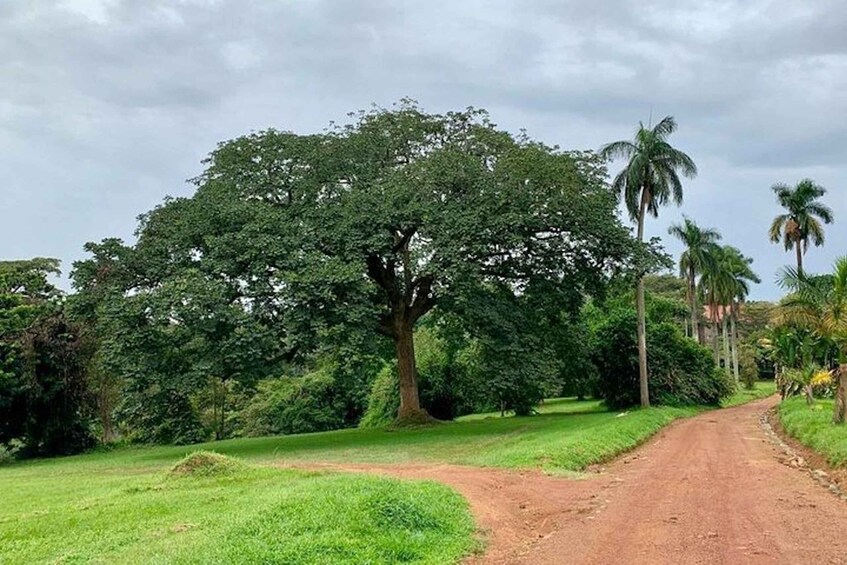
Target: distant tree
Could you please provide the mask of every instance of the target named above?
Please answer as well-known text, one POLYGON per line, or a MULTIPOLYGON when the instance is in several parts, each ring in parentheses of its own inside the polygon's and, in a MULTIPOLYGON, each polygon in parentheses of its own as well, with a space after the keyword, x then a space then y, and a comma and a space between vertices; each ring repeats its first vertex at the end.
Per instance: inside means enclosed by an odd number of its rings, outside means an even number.
POLYGON ((714 327, 713 338, 713 352, 717 363, 719 357, 717 344, 718 322, 723 339, 725 369, 728 374, 733 373, 737 382, 739 375, 737 356, 737 317, 740 305, 749 293, 749 283, 758 283, 759 279, 750 266, 752 260, 744 256, 737 248, 730 246, 716 246, 711 250, 701 282, 714 327))
MULTIPOLYGON (((643 242, 645 218, 648 213, 656 217, 660 207, 672 201, 678 204, 683 200, 683 189, 679 174, 692 178, 697 172, 694 162, 688 155, 670 145, 666 139, 678 128, 675 120, 668 115, 652 128, 646 127, 640 123, 634 139, 613 142, 601 148, 600 155, 607 159, 624 158, 628 160, 626 165, 613 181, 613 190, 622 197, 631 218, 637 225, 637 240, 643 242)), ((637 325, 637 336, 639 356, 639 382, 641 406, 650 405, 647 361, 646 320, 643 276, 638 278, 636 295, 637 325)))
POLYGON ((132 249, 116 238, 108 238, 99 243, 88 243, 83 247, 92 257, 74 263, 71 278, 76 292, 67 298, 67 312, 80 328, 81 338, 88 360, 88 377, 97 413, 101 442, 108 443, 116 439, 115 413, 120 403, 122 388, 121 374, 107 367, 108 360, 106 354, 109 342, 116 337, 109 325, 107 317, 123 308, 126 290, 132 288, 135 275, 132 271, 132 249))
POLYGON ((796 254, 797 271, 803 271, 803 254, 807 251, 810 239, 815 246, 821 246, 824 242, 824 231, 821 223, 830 224, 833 220, 833 214, 831 209, 818 200, 828 192, 810 179, 804 179, 793 187, 783 184, 775 184, 772 188, 780 205, 786 209, 786 213, 778 215, 774 220, 769 231, 770 240, 776 244, 781 239, 786 250, 794 249, 796 254))
POLYGON ((691 327, 691 336, 701 343, 699 328, 700 308, 695 280, 706 271, 710 261, 714 255, 714 250, 721 238, 720 232, 711 228, 701 228, 693 221, 686 217, 682 224, 673 224, 669 229, 669 234, 677 238, 684 244, 685 248, 679 259, 679 268, 680 276, 685 277, 688 283, 687 296, 689 304, 691 327))
POLYGON ((740 310, 750 291, 750 283, 757 284, 762 281, 751 268, 753 260, 744 256, 737 248, 729 247, 726 251, 727 268, 730 272, 733 280, 730 298, 730 308, 729 312, 730 322, 730 343, 733 371, 736 383, 740 382, 739 351, 738 320, 740 310))
POLYGON ((59 291, 49 281, 49 277, 59 273, 59 260, 43 258, 29 260, 0 261, 0 446, 20 445, 24 455, 50 455, 74 453, 89 447, 94 441, 90 431, 90 402, 87 383, 86 358, 80 339, 79 328, 64 316, 59 291))

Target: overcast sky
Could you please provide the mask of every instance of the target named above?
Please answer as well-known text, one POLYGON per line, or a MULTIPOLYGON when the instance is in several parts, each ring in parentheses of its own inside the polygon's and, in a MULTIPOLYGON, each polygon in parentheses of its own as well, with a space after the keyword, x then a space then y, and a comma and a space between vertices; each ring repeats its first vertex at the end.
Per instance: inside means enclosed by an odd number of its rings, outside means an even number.
POLYGON ((0 11, 0 258, 59 257, 68 271, 87 241, 116 236, 131 240, 137 217, 169 195, 191 194, 185 180, 201 172, 200 160, 220 141, 267 126, 309 133, 372 103, 387 105, 407 95, 432 111, 484 106, 499 125, 566 148, 595 149, 607 141, 630 137, 639 120, 675 115, 680 128, 671 141, 695 159, 701 175, 686 184, 685 205, 663 209, 658 220, 648 222, 648 234, 663 236, 668 250, 678 254, 679 247, 666 236, 667 226, 685 214, 724 233, 725 239, 753 257, 762 281, 752 298, 776 299, 775 272, 794 257, 766 240, 769 223, 778 212, 770 187, 775 181, 794 183, 808 175, 830 190, 825 200, 835 211, 836 223, 827 229, 827 245, 808 251, 807 269, 822 270, 847 249, 847 11, 842 1, 567 1, 555 0, 473 1, 319 0, 259 1, 1 0, 0 11))

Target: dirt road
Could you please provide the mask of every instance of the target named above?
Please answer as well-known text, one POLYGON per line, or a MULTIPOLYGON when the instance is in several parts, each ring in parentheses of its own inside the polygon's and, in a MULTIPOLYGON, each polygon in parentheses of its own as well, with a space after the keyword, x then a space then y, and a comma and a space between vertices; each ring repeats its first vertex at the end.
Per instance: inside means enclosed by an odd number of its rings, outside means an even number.
POLYGON ((758 417, 776 402, 773 398, 734 408, 711 412, 670 425, 642 447, 583 479, 554 478, 533 472, 523 473, 443 465, 406 465, 402 466, 344 465, 330 468, 438 480, 453 487, 468 499, 477 520, 488 539, 487 552, 468 561, 475 564, 609 564, 613 563, 644 564, 847 563, 847 503, 826 490, 808 475, 783 463, 784 457, 765 436, 758 417))

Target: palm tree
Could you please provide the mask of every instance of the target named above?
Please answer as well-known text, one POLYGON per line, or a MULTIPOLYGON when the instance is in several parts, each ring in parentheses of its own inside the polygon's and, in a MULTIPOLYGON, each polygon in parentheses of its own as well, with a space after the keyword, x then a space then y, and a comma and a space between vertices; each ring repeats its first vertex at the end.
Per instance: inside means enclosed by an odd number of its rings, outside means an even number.
POLYGON ((702 228, 689 218, 684 217, 684 222, 680 224, 674 224, 668 229, 669 234, 679 239, 685 246, 685 251, 681 254, 679 262, 680 276, 687 278, 688 284, 687 295, 691 318, 691 336, 700 343, 701 339, 699 333, 699 312, 696 288, 696 277, 705 271, 709 262, 713 257, 713 251, 721 237, 720 233, 716 230, 711 228, 702 228))
POLYGON ((731 267, 731 253, 728 247, 719 247, 713 251, 713 257, 704 276, 709 298, 710 310, 712 314, 714 327, 713 338, 715 361, 720 361, 717 347, 718 321, 720 321, 720 329, 724 353, 724 366, 728 376, 730 372, 730 357, 727 322, 729 316, 728 305, 732 300, 735 288, 735 282, 731 267), (720 312, 720 320, 717 319, 720 312))
POLYGON ((810 238, 816 247, 824 244, 824 231, 821 223, 830 224, 833 220, 833 214, 830 208, 822 203, 818 199, 827 193, 826 189, 818 185, 812 179, 803 179, 793 188, 781 183, 775 184, 772 188, 780 205, 786 209, 787 213, 778 215, 774 220, 769 231, 770 240, 776 244, 781 239, 786 250, 794 249, 796 253, 797 271, 801 272, 803 268, 803 254, 807 251, 810 238))
POLYGON ((810 329, 819 337, 831 341, 837 349, 838 357, 836 400, 833 418, 833 423, 844 423, 847 418, 847 257, 842 257, 836 260, 832 274, 822 275, 807 275, 800 269, 786 268, 780 279, 780 284, 792 293, 781 303, 778 313, 780 321, 791 323, 810 329))
MULTIPOLYGON (((700 281, 702 294, 707 305, 713 327, 712 343, 714 359, 717 364, 720 360, 718 332, 722 335, 724 366, 728 375, 732 374, 731 360, 733 348, 731 343, 728 323, 732 320, 733 305, 738 294, 746 295, 747 289, 746 285, 749 263, 736 248, 729 246, 714 246, 708 251, 709 256, 705 264, 706 266, 700 281)), ((756 276, 749 272, 750 277, 756 276)))
POLYGON ((728 291, 730 302, 729 318, 730 324, 730 346, 733 370, 736 383, 739 382, 740 375, 738 361, 738 338, 737 323, 740 306, 749 294, 751 282, 758 284, 762 280, 751 270, 752 259, 744 256, 736 247, 724 247, 725 265, 732 278, 732 283, 728 291))
MULTIPOLYGON (((683 189, 679 174, 688 177, 696 176, 696 166, 689 156, 670 145, 666 139, 676 130, 677 125, 673 117, 667 116, 652 128, 646 127, 641 122, 632 141, 625 140, 613 142, 601 148, 600 155, 606 159, 624 158, 628 160, 626 165, 614 179, 612 187, 625 204, 631 219, 637 223, 637 235, 639 242, 644 240, 644 223, 647 213, 657 217, 659 208, 672 200, 679 205, 683 200, 683 189)), ((646 323, 643 273, 639 273, 636 296, 637 324, 637 336, 639 356, 639 380, 641 406, 650 406, 649 397, 646 346, 646 323)))

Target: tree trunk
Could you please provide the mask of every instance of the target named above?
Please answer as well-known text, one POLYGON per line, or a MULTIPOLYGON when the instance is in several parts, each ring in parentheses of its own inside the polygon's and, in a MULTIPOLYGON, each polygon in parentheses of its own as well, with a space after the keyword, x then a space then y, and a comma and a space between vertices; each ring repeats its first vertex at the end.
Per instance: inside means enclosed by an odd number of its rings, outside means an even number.
POLYGON ((703 344, 707 343, 706 342, 705 327, 705 323, 698 316, 697 331, 698 343, 703 344))
POLYGON ((698 332, 698 325, 699 313, 697 309, 696 284, 695 273, 693 266, 689 266, 689 296, 691 319, 691 336, 700 344, 700 336, 698 332))
POLYGON ((740 381, 740 373, 738 363, 738 344, 737 323, 736 319, 737 315, 736 305, 734 303, 731 305, 730 316, 730 344, 734 377, 735 379, 736 385, 738 385, 740 381))
POLYGON ((803 259, 802 255, 801 240, 797 240, 795 243, 797 266, 798 273, 802 273, 803 269, 803 259))
POLYGON ((718 332, 717 312, 716 307, 713 303, 710 307, 710 316, 712 324, 712 345, 714 361, 716 365, 719 365, 720 357, 719 353, 718 332))
POLYGON ((841 363, 837 370, 837 376, 838 380, 835 397, 835 402, 833 418, 833 423, 838 424, 843 424, 847 418, 847 363, 841 363))
MULTIPOLYGON (((639 360, 639 378, 640 402, 642 407, 650 407, 648 377, 646 335, 646 313, 645 302, 644 273, 639 273, 636 296, 637 326, 637 340, 639 360)), ((638 219, 638 226, 637 233, 639 242, 643 242, 644 223, 649 193, 647 187, 642 187, 642 194, 638 219)))
POLYGON ((728 334, 727 313, 725 307, 722 311, 722 318, 721 325, 723 345, 724 361, 724 367, 728 376, 731 376, 730 357, 729 341, 728 334))
POLYGON ((429 420, 427 413, 421 408, 419 394, 415 356, 412 324, 405 319, 397 323, 394 339, 397 357, 400 394, 400 404, 398 412, 398 421, 414 421, 429 420))

